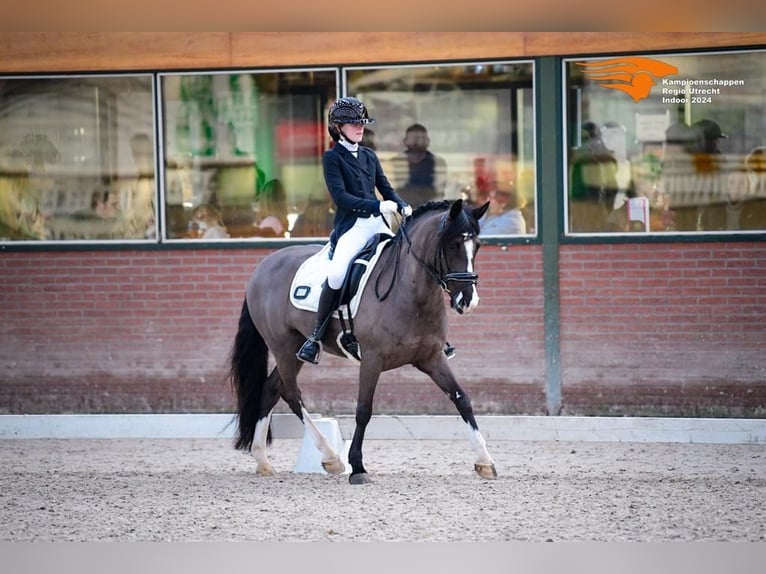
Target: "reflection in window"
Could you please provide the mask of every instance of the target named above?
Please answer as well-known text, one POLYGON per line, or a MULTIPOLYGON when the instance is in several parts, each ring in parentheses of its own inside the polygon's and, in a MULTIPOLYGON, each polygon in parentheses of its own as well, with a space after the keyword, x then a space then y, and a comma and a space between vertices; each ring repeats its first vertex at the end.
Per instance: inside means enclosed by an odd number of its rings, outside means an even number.
POLYGON ((280 238, 295 237, 328 237, 332 222, 328 194, 324 186, 321 171, 321 155, 327 147, 326 112, 329 103, 336 98, 337 74, 334 70, 261 72, 242 72, 223 74, 174 74, 161 76, 165 179, 165 221, 168 238, 202 238, 206 239, 248 237, 280 238))
POLYGON ((357 68, 347 70, 347 94, 362 99, 377 122, 367 132, 368 144, 375 148, 385 172, 400 196, 415 207, 429 200, 463 198, 478 204, 491 201, 491 211, 482 221, 484 235, 534 234, 536 225, 533 93, 533 64, 528 62, 493 62, 475 64, 357 68))
POLYGON ((676 232, 749 232, 766 230, 766 169, 762 159, 766 143, 766 51, 754 52, 570 60, 566 63, 568 156, 568 233, 676 232))
POLYGON ((155 197, 152 82, 150 76, 110 77, 70 77, 63 78, 0 78, 0 241, 71 240, 146 239, 156 236, 154 204, 155 197))

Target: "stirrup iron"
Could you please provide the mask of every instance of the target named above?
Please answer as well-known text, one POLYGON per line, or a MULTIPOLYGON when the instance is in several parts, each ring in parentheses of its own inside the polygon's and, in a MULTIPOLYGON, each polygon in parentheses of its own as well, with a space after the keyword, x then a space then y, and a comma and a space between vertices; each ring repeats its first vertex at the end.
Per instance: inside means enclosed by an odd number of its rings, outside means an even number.
POLYGON ((296 354, 297 358, 302 361, 314 364, 318 364, 322 349, 322 342, 311 337, 306 339, 306 340, 296 354))

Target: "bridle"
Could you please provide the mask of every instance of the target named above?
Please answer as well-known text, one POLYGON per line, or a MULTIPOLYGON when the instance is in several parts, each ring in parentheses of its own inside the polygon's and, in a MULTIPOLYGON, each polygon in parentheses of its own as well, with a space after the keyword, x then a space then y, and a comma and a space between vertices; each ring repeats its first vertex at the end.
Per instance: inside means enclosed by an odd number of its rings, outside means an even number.
MULTIPOLYGON (((461 286, 458 291, 463 289, 464 284, 476 285, 478 281, 478 274, 474 272, 452 272, 444 252, 443 241, 439 240, 433 259, 436 264, 431 264, 418 255, 413 249, 412 242, 407 232, 406 227, 407 220, 404 220, 392 241, 392 250, 402 237, 407 241, 407 250, 415 259, 438 284, 443 291, 449 294, 452 308, 456 308, 456 295, 449 287, 449 283, 457 283, 461 286)), ((396 249, 394 270, 391 281, 386 291, 382 296, 379 292, 379 282, 382 274, 377 277, 375 288, 376 295, 381 302, 388 296, 393 286, 399 266, 401 249, 396 249)), ((441 219, 439 230, 439 236, 443 233, 446 223, 447 213, 441 219)), ((462 233, 465 241, 473 237, 474 233, 462 233)))

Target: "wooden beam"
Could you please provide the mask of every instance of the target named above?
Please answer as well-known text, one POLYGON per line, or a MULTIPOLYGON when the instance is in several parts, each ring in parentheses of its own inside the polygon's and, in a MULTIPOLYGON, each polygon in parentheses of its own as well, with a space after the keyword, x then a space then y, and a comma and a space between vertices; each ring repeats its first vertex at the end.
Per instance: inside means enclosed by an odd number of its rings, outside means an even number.
POLYGON ((197 32, 101 32, 95 33, 65 32, 0 32, 0 73, 193 69, 224 69, 232 67, 319 66, 506 58, 521 58, 538 56, 620 52, 636 52, 741 46, 766 46, 766 32, 709 33, 683 32, 618 33, 610 32, 197 32))

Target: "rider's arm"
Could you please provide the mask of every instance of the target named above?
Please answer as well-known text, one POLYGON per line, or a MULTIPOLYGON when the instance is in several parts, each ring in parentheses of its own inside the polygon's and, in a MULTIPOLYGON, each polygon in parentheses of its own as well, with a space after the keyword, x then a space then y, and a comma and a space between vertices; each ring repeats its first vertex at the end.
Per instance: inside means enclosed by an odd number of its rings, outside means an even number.
MULTIPOLYGON (((347 188, 347 177, 354 177, 351 175, 345 176, 341 168, 341 158, 335 153, 328 153, 323 156, 323 166, 325 181, 330 194, 338 208, 344 210, 352 212, 361 217, 380 214, 378 200, 365 198, 355 194, 350 193, 347 188)), ((358 186, 361 191, 361 180, 358 186)))

